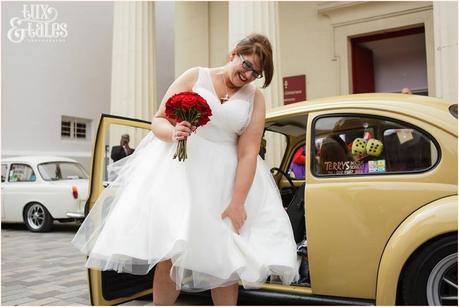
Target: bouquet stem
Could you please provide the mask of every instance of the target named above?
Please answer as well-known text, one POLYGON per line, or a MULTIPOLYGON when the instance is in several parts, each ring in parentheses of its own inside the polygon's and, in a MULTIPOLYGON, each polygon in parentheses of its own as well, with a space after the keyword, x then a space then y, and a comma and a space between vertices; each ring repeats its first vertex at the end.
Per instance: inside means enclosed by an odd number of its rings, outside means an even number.
POLYGON ((180 161, 185 161, 186 158, 187 160, 186 145, 186 140, 179 140, 178 143, 177 147, 176 152, 173 157, 173 159, 179 158, 177 159, 180 161))

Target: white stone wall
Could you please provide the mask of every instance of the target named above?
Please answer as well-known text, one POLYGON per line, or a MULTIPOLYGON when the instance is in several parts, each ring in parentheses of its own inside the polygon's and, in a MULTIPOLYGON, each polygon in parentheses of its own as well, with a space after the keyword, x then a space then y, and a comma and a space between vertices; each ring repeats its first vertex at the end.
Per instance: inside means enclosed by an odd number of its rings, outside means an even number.
POLYGON ((113 10, 113 2, 38 2, 55 8, 58 14, 55 22, 66 24, 68 33, 64 42, 30 42, 26 40, 19 43, 13 43, 7 38, 7 33, 10 28, 10 20, 15 17, 23 18, 23 3, 38 4, 37 2, 2 2, 2 79, 1 132, 2 144, 1 153, 2 157, 21 155, 34 155, 47 154, 64 156, 80 160, 88 170, 90 163, 90 155, 100 114, 109 112, 110 106, 111 59, 113 10), (88 141, 76 141, 62 140, 60 128, 62 115, 84 118, 92 120, 88 141))
MULTIPOLYGON (((158 106, 163 98, 167 90, 175 78, 174 42, 175 28, 175 3, 171 1, 159 1, 155 3, 155 24, 156 46, 156 79, 157 85, 156 87, 157 91, 156 95, 158 103, 154 104, 158 106)), ((158 110, 154 110, 155 113, 158 110)))
POLYGON ((282 70, 282 77, 306 74, 306 96, 307 100, 316 98, 336 95, 338 92, 338 63, 333 50, 333 33, 329 18, 318 13, 318 6, 317 2, 279 2, 280 41, 282 70))
POLYGON ((211 67, 215 67, 224 65, 227 61, 229 56, 229 52, 231 47, 228 44, 228 2, 224 1, 209 2, 209 53, 210 57, 209 66, 211 67))
POLYGON ((197 66, 209 66, 209 11, 208 2, 191 2, 179 1, 175 3, 175 40, 174 44, 175 48, 175 76, 178 77, 189 68, 197 66))
POLYGON ((437 97, 457 103, 458 97, 458 11, 458 5, 457 1, 433 1, 435 44, 435 63, 436 67, 435 72, 435 77, 437 85, 437 97))

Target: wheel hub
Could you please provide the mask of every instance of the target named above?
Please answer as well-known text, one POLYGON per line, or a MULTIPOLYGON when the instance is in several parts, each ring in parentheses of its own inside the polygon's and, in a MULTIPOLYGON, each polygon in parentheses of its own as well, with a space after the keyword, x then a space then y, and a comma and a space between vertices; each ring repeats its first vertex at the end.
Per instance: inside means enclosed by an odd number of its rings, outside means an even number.
POLYGON ((41 227, 44 221, 44 213, 43 209, 40 205, 36 204, 30 207, 27 213, 27 219, 29 224, 32 228, 37 229, 41 227))
POLYGON ((458 293, 457 264, 458 254, 456 253, 447 256, 437 263, 437 264, 432 270, 429 276, 426 290, 428 305, 453 305, 457 306, 458 302, 458 293))

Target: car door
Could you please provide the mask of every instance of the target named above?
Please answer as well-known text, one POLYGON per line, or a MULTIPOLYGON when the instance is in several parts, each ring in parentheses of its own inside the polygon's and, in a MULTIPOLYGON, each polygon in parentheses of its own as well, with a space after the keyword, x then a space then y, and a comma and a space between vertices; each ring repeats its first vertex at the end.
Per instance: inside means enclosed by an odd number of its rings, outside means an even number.
POLYGON ((36 181, 36 175, 31 164, 20 162, 9 163, 8 171, 4 185, 4 190, 2 190, 2 201, 5 219, 5 221, 12 222, 23 222, 23 211, 24 207, 30 199, 32 189, 35 185, 36 181))
POLYGON ((307 144, 310 144, 307 178, 306 199, 309 266, 314 294, 354 297, 374 299, 379 263, 386 244, 392 233, 405 218, 422 206, 440 198, 456 194, 457 187, 451 184, 457 176, 457 162, 443 163, 442 155, 449 146, 458 146, 455 138, 433 125, 420 119, 383 110, 335 109, 337 110, 311 113, 308 122, 307 144))
MULTIPOLYGON (((108 184, 107 171, 107 167, 112 161, 110 158, 110 148, 119 144, 120 136, 125 133, 130 134, 132 145, 133 148, 150 130, 150 123, 145 121, 116 116, 110 115, 102 114, 97 131, 95 142, 93 149, 93 158, 90 179, 89 197, 85 209, 86 214, 89 212, 106 185, 108 184)), ((91 305, 115 305, 135 299, 152 293, 152 284, 154 269, 147 275, 134 275, 123 273, 117 273, 113 271, 100 271, 88 269, 88 281, 91 305)))

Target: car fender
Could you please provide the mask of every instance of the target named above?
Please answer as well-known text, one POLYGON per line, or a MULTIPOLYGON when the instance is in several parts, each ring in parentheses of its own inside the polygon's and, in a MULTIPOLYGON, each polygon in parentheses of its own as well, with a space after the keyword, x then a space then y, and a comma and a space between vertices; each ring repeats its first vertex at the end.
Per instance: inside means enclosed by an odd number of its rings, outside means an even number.
POLYGON ((26 202, 25 202, 20 213, 21 215, 21 216, 20 220, 16 220, 22 222, 24 217, 25 211, 27 207, 28 206, 32 204, 39 204, 46 208, 52 217, 54 217, 53 216, 44 202, 39 200, 30 200, 26 202))
POLYGON ((440 235, 451 232, 457 232, 458 226, 458 195, 443 198, 432 202, 419 209, 406 218, 394 232, 388 242, 385 248, 380 262, 377 279, 376 300, 376 305, 396 305, 397 287, 400 275, 406 262, 416 249, 429 240, 440 235))
POLYGON ((71 193, 71 185, 48 185, 50 186, 43 187, 41 191, 37 191, 36 195, 27 195, 27 197, 22 203, 24 204, 23 211, 26 205, 32 202, 36 202, 41 204, 46 207, 48 211, 53 218, 60 219, 68 218, 66 214, 68 212, 79 212, 80 199, 74 199, 71 193))

